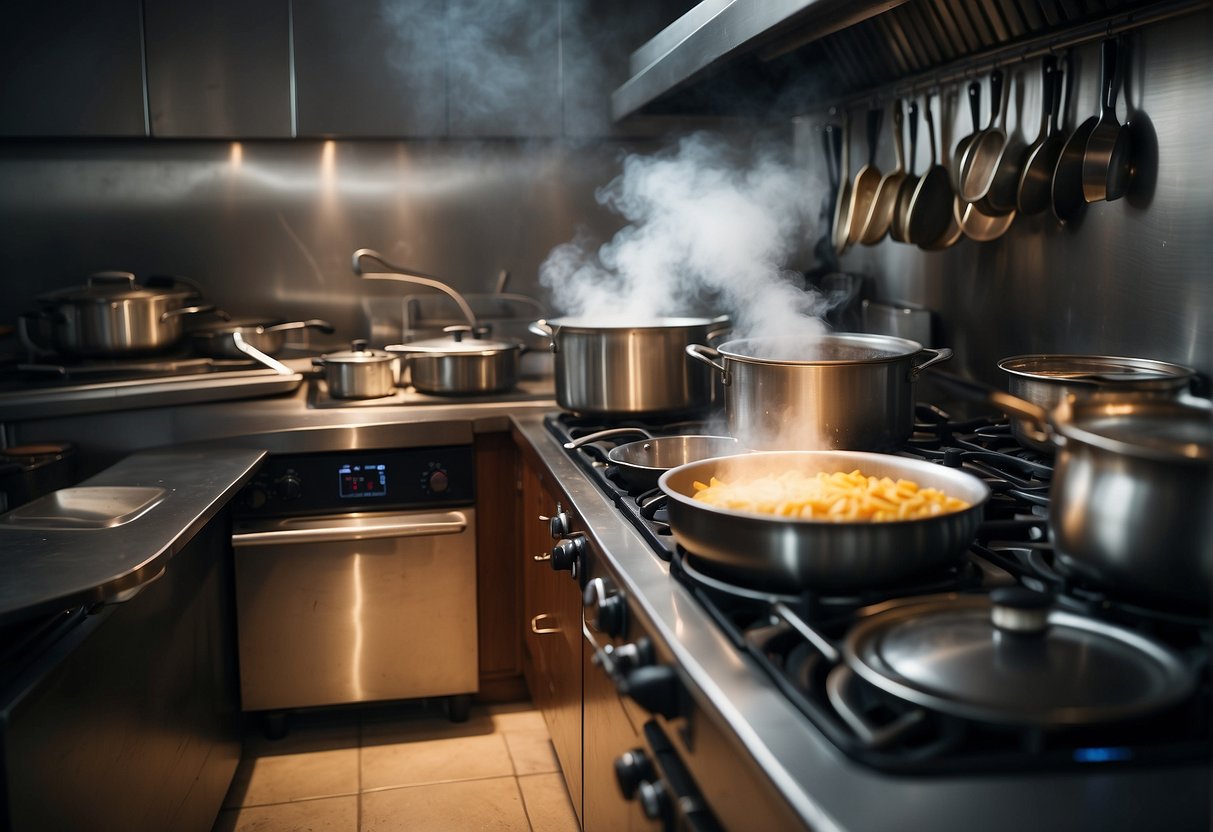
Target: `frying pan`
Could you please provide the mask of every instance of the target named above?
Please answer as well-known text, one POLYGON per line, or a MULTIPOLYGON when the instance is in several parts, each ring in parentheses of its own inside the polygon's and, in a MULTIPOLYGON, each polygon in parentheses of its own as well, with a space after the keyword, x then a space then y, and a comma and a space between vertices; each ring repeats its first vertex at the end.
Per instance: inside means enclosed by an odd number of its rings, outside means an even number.
POLYGON ((233 335, 238 333, 246 344, 268 355, 276 355, 283 347, 287 331, 310 328, 331 334, 335 329, 326 321, 315 319, 304 321, 283 322, 279 320, 248 318, 233 318, 229 320, 213 323, 191 330, 188 335, 192 349, 199 354, 217 358, 245 359, 248 354, 236 344, 233 335))
POLYGON ((868 162, 857 172, 851 191, 851 198, 847 207, 848 248, 860 241, 866 229, 866 223, 878 188, 882 180, 882 174, 875 164, 875 159, 882 114, 881 109, 873 108, 867 112, 867 132, 868 162))
MULTIPOLYGON (((1020 175, 1026 158, 1027 147, 1018 129, 1013 133, 1007 133, 996 159, 988 188, 985 194, 979 201, 979 206, 985 214, 1004 214, 1016 208, 1020 175)), ((1004 101, 1001 120, 1005 128, 1007 104, 1004 101)), ((1011 96, 1008 92, 1008 103, 1011 96)))
POLYGON ((1101 92, 1102 112, 1088 139, 1082 165, 1082 184, 1083 196, 1087 202, 1116 200, 1124 195, 1129 179, 1130 133, 1119 124, 1116 113, 1117 86, 1119 79, 1117 60, 1117 45, 1115 39, 1107 39, 1102 42, 1100 88, 1101 92))
POLYGON ((992 183, 999 159, 1007 143, 1007 135, 1003 125, 1006 109, 1002 96, 1003 86, 1003 73, 999 68, 991 72, 990 80, 992 117, 990 125, 971 141, 961 160, 958 193, 967 202, 975 202, 985 197, 992 183))
POLYGON ((912 201, 918 178, 913 172, 916 160, 918 121, 918 104, 912 101, 909 106, 909 121, 910 149, 907 165, 907 171, 898 188, 890 226, 890 236, 896 241, 907 242, 907 222, 912 201))
POLYGON ((1064 224, 1076 222, 1085 212, 1086 202, 1083 191, 1083 163, 1087 141, 1097 122, 1097 117, 1091 117, 1078 126, 1067 140, 1060 154, 1052 179, 1052 209, 1057 219, 1064 224))
MULTIPOLYGON (((959 242, 965 235, 953 208, 948 224, 944 232, 933 242, 929 244, 920 244, 921 249, 929 251, 937 251, 949 248, 959 242)), ((957 197, 953 198, 954 205, 966 205, 957 197)))
POLYGON ((930 165, 927 171, 917 182, 908 213, 906 229, 906 241, 920 245, 930 245, 940 238, 948 228, 952 215, 952 204, 954 197, 947 170, 938 160, 933 114, 927 97, 924 103, 924 116, 930 140, 930 165))
POLYGON ((605 459, 615 467, 628 489, 639 492, 655 488, 659 478, 667 470, 691 462, 746 452, 732 436, 692 435, 654 437, 642 428, 619 428, 596 432, 566 443, 564 447, 571 450, 596 441, 629 434, 642 434, 646 439, 617 445, 607 452, 605 459))
POLYGON ((979 242, 991 241, 1003 235, 1013 222, 1016 212, 1012 211, 1001 214, 988 214, 983 212, 979 204, 965 202, 958 197, 954 201, 953 209, 956 222, 965 236, 979 242))
POLYGON ((971 132, 958 142, 952 156, 952 185, 959 192, 960 172, 960 164, 968 148, 981 131, 978 125, 980 114, 981 83, 975 80, 969 84, 967 89, 971 120, 971 132))
POLYGON ((900 101, 896 101, 893 106, 892 119, 897 164, 895 168, 881 178, 864 224, 864 228, 860 240, 864 245, 872 245, 880 241, 890 230, 900 185, 906 176, 905 154, 903 143, 903 130, 904 118, 900 101))
POLYGON ((833 241, 835 253, 842 255, 850 246, 850 230, 848 221, 852 196, 852 184, 849 178, 850 152, 850 120, 848 115, 844 120, 841 163, 840 183, 835 204, 833 227, 833 241))
POLYGON ((1056 65, 1056 60, 1052 55, 1044 59, 1042 70, 1042 114, 1040 131, 1037 138, 1029 148, 1020 178, 1017 206, 1020 213, 1027 215, 1041 212, 1049 206, 1052 176, 1065 143, 1065 137, 1058 125, 1059 102, 1064 79, 1056 65))
POLYGON ((659 486, 668 496, 667 509, 672 532, 695 565, 722 578, 765 590, 796 591, 808 588, 832 591, 853 590, 893 584, 910 576, 936 571, 959 561, 982 520, 982 507, 991 492, 982 480, 967 472, 926 461, 885 454, 847 451, 775 451, 696 461, 672 469, 659 477, 659 486), (919 519, 888 522, 835 522, 785 518, 726 509, 694 499, 696 481, 707 482, 715 475, 727 482, 790 471, 807 473, 856 470, 870 476, 913 480, 923 487, 933 487, 970 504, 965 510, 919 519))

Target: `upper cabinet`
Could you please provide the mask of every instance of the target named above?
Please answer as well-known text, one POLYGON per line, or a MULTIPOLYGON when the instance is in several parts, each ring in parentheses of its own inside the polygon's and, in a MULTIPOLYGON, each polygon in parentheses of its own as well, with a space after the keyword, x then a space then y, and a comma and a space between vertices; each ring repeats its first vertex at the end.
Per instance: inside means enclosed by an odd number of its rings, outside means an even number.
POLYGON ((447 93, 446 0, 292 0, 292 20, 297 111, 297 134, 302 137, 438 137, 447 133, 447 93))
POLYGON ((291 91, 290 6, 287 0, 143 0, 148 98, 151 132, 154 137, 191 138, 288 138, 294 135, 291 91))
POLYGON ((67 0, 61 3, 7 3, 0 32, 0 137, 146 137, 140 0, 67 0))

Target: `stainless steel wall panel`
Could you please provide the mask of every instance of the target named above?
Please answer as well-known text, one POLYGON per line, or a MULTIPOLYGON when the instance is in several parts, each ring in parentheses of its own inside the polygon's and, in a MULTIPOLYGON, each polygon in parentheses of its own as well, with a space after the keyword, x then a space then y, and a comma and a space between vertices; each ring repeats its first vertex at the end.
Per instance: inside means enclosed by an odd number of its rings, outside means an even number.
POLYGON ((288 0, 209 0, 203 4, 186 0, 144 0, 149 111, 152 136, 180 138, 290 138, 293 134, 288 0))

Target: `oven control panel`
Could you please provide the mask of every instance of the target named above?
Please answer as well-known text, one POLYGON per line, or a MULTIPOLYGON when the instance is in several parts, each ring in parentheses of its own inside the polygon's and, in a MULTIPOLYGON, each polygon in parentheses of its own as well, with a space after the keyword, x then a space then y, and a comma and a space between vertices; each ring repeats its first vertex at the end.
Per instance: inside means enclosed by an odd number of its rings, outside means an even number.
POLYGON ((473 450, 471 446, 441 446, 424 448, 336 451, 294 455, 271 456, 232 504, 237 517, 263 517, 472 505, 475 496, 473 450))

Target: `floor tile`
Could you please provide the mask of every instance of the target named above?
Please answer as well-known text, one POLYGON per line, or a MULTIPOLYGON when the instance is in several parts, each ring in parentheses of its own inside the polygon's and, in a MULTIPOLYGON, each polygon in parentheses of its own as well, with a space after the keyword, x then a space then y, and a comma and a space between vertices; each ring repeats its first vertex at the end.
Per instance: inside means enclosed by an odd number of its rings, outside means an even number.
POLYGON ((514 769, 503 734, 487 733, 429 739, 412 739, 395 743, 375 744, 364 743, 361 753, 361 786, 364 791, 392 787, 514 775, 514 769))
POLYGON ((349 796, 316 800, 225 810, 220 813, 212 832, 358 832, 358 796, 349 796))
POLYGON ((484 780, 427 785, 365 793, 362 797, 362 832, 451 832, 455 830, 493 830, 497 832, 531 832, 516 780, 512 776, 484 780))
POLYGON ((556 772, 560 771, 556 752, 546 728, 542 730, 507 730, 502 732, 514 767, 514 773, 519 776, 534 774, 556 772))
POLYGON ((520 776, 517 780, 523 796, 524 804, 533 832, 579 832, 579 826, 566 787, 563 777, 560 773, 520 776))
POLYGON ((358 747, 342 749, 247 757, 241 761, 225 801, 225 806, 250 806, 326 797, 357 794, 359 790, 358 747))

